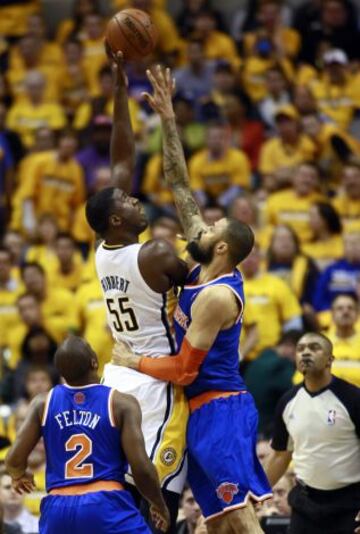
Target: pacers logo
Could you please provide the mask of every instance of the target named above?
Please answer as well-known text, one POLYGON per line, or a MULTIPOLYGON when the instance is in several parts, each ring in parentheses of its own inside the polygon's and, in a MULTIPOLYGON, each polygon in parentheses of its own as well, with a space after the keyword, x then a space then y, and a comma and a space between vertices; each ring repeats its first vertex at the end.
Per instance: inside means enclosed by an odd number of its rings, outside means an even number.
POLYGON ((164 465, 169 466, 173 465, 175 463, 177 456, 175 449, 171 447, 168 447, 161 452, 160 457, 161 460, 164 465))
POLYGON ((232 483, 224 482, 216 489, 216 493, 218 498, 222 500, 227 504, 229 504, 233 501, 234 495, 236 495, 239 491, 238 484, 232 483))

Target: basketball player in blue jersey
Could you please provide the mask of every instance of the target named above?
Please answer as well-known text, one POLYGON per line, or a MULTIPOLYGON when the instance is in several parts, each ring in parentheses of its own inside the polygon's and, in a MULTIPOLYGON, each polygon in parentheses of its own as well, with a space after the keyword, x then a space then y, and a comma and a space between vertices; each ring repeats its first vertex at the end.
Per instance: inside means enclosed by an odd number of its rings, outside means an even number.
POLYGON ((239 373, 238 350, 244 306, 243 281, 236 267, 251 251, 254 241, 253 233, 248 226, 238 221, 224 218, 208 228, 204 223, 198 207, 190 191, 185 160, 178 134, 171 100, 173 85, 169 69, 165 72, 159 67, 148 74, 154 90, 154 95, 146 95, 149 104, 162 117, 165 177, 173 191, 179 215, 189 244, 188 250, 199 265, 192 270, 182 291, 174 318, 179 353, 172 357, 147 358, 125 353, 123 345, 113 352, 121 365, 126 365, 151 376, 185 386, 191 412, 187 433, 189 460, 188 478, 195 497, 207 521, 208 532, 212 534, 238 533, 257 534, 262 532, 251 501, 262 501, 271 496, 271 489, 255 452, 257 428, 257 409, 239 373))
POLYGON ((29 492, 34 488, 33 476, 27 471, 27 459, 39 439, 43 436, 46 453, 46 485, 48 494, 41 503, 40 534, 127 534, 132 533, 150 534, 150 530, 134 503, 131 494, 124 489, 124 477, 129 461, 138 490, 150 502, 153 520, 158 527, 165 531, 169 520, 169 515, 162 496, 156 471, 146 454, 141 427, 141 413, 136 399, 99 384, 97 373, 98 363, 96 355, 88 344, 80 338, 73 336, 65 341, 56 353, 55 362, 58 372, 66 379, 66 384, 56 386, 47 396, 39 395, 32 403, 25 421, 20 429, 17 437, 6 458, 6 467, 13 480, 13 487, 18 493, 29 492))
MULTIPOLYGON (((170 330, 166 312, 167 293, 172 287, 184 283, 188 270, 186 264, 177 257, 171 245, 164 240, 155 239, 140 245, 139 236, 148 225, 144 210, 138 200, 131 196, 132 182, 134 171, 134 139, 129 117, 126 82, 121 53, 111 57, 115 74, 114 113, 111 145, 112 181, 114 185, 97 193, 88 200, 86 210, 88 223, 102 240, 97 249, 95 258, 97 274, 102 288, 107 315, 108 325, 116 342, 124 340, 131 344, 133 351, 140 354, 144 352, 152 356, 174 353, 175 343, 170 330)), ((171 514, 171 523, 168 534, 175 534, 179 499, 186 479, 185 445, 188 408, 182 389, 171 384, 121 367, 111 362, 104 367, 103 383, 122 392, 132 394, 139 402, 142 413, 142 427, 147 453, 157 469, 163 494, 171 514)), ((130 471, 126 477, 127 482, 134 484, 130 471)))

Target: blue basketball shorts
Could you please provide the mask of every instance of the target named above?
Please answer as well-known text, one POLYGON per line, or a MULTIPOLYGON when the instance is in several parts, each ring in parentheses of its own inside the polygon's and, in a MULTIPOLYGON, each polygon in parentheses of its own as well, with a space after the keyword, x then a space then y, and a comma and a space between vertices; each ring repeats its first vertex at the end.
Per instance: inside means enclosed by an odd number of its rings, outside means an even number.
POLYGON ((115 490, 111 491, 102 491, 73 496, 48 495, 41 502, 40 534, 141 534, 152 534, 140 513, 135 506, 132 496, 126 490, 115 490))
POLYGON ((272 496, 272 492, 264 471, 256 455, 256 446, 258 415, 253 398, 247 391, 224 398, 218 398, 211 401, 194 410, 190 416, 187 433, 188 455, 189 462, 188 479, 194 495, 206 519, 213 518, 233 509, 245 507, 249 498, 260 502, 272 496))

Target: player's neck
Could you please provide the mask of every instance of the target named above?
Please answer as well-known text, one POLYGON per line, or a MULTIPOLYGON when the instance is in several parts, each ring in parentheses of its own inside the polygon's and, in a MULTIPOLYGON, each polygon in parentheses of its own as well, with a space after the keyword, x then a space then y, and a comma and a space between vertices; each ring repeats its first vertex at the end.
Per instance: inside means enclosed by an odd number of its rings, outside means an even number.
POLYGON ((129 232, 124 232, 123 234, 119 235, 115 235, 109 234, 105 236, 105 243, 110 246, 115 246, 120 245, 124 246, 138 243, 139 242, 139 238, 138 234, 133 233, 129 232))
POLYGON ((211 264, 207 265, 202 265, 198 281, 199 284, 207 283, 213 280, 232 272, 233 270, 231 267, 222 263, 220 265, 216 260, 211 262, 211 264))
POLYGON ((100 379, 97 374, 94 373, 89 375, 85 378, 81 380, 74 382, 70 383, 71 387, 81 387, 90 385, 95 384, 100 384, 100 379))

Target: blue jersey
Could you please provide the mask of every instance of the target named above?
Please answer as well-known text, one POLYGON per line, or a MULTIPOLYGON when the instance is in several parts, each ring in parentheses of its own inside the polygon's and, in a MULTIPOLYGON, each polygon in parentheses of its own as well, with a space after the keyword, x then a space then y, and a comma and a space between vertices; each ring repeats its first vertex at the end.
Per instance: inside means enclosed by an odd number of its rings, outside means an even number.
MULTIPOLYGON (((233 326, 219 333, 200 368, 199 373, 195 381, 184 389, 188 399, 208 391, 237 391, 246 389, 242 378, 239 372, 239 341, 242 323, 242 312, 233 326)), ((243 309, 244 304, 243 281, 239 271, 235 270, 230 274, 222 276, 205 284, 195 285, 200 272, 200 266, 197 266, 189 275, 187 282, 181 293, 174 317, 174 322, 178 349, 181 345, 184 337, 192 321, 191 308, 199 293, 210 286, 226 286, 230 288, 241 304, 243 309)))
POLYGON ((47 460, 46 475, 46 485, 47 491, 53 488, 106 480, 124 482, 124 475, 127 469, 127 463, 120 444, 120 431, 116 428, 112 410, 111 398, 113 390, 107 386, 95 384, 81 387, 72 387, 65 385, 59 385, 50 391, 44 412, 42 427, 47 460))

